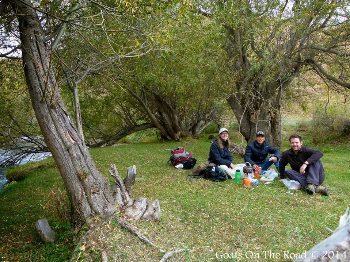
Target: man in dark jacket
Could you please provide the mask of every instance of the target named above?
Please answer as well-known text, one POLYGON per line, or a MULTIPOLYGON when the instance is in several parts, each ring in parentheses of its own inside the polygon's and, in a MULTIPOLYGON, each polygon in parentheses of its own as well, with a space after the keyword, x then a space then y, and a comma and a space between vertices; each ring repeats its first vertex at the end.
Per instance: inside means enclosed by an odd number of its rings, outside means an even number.
POLYGON ((261 167, 264 172, 274 163, 278 171, 279 168, 278 163, 281 155, 277 148, 273 147, 267 142, 265 140, 265 135, 263 131, 258 131, 256 134, 256 140, 255 140, 247 145, 244 158, 245 162, 249 162, 255 169, 257 166, 261 167))
POLYGON ((323 155, 323 153, 317 150, 302 146, 302 138, 298 135, 291 135, 289 140, 291 147, 290 149, 283 152, 281 157, 280 164, 279 172, 281 178, 287 177, 290 179, 298 181, 301 185, 306 191, 308 193, 312 195, 316 193, 329 196, 329 192, 327 188, 321 185, 325 178, 324 169, 322 164, 320 160, 323 155), (290 164, 292 170, 285 170, 286 164, 290 164))

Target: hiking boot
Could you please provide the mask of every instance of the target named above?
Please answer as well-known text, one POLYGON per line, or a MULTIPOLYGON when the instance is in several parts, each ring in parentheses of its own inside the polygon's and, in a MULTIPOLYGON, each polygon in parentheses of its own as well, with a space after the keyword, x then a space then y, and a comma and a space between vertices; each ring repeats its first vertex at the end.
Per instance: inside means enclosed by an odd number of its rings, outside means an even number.
POLYGON ((318 186, 316 186, 315 191, 315 192, 325 196, 329 196, 329 190, 328 188, 321 185, 318 186))
POLYGON ((313 184, 309 184, 305 187, 305 191, 309 194, 311 195, 315 194, 315 186, 313 184))

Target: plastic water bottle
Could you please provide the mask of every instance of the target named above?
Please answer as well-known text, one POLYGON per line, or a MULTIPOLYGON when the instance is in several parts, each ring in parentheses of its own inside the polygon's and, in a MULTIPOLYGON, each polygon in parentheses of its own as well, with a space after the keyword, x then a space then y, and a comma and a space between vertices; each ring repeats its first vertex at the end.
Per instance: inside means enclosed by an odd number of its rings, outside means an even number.
POLYGON ((241 172, 238 168, 235 172, 234 182, 239 183, 241 182, 242 178, 241 172))

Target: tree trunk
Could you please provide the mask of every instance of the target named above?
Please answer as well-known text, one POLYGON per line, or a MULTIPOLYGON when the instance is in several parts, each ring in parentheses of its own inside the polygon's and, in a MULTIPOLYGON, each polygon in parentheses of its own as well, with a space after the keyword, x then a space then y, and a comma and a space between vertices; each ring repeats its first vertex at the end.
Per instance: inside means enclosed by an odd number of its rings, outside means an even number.
POLYGON ((138 101, 145 111, 150 119, 153 126, 159 130, 161 138, 165 140, 173 140, 177 141, 180 140, 181 130, 176 110, 160 95, 156 93, 158 92, 148 90, 147 88, 142 88, 142 95, 139 95, 131 89, 127 89, 132 96, 138 101))
POLYGON ((164 128, 166 132, 167 136, 176 141, 180 140, 181 132, 182 131, 180 126, 178 114, 172 105, 168 102, 162 97, 154 92, 153 91, 154 101, 157 109, 158 121, 163 124, 162 125, 164 128))
POLYGON ((205 128, 207 128, 212 122, 213 124, 213 121, 209 121, 207 122, 204 120, 199 120, 198 122, 194 123, 194 124, 190 129, 192 136, 197 136, 201 134, 205 128))
POLYGON ((293 38, 285 45, 277 44, 276 49, 272 45, 272 49, 266 52, 267 56, 261 51, 265 48, 265 41, 262 49, 256 48, 259 41, 254 35, 239 27, 224 24, 227 34, 228 45, 227 46, 227 54, 232 63, 232 71, 235 75, 235 88, 236 92, 227 98, 227 100, 237 119, 240 127, 240 131, 247 142, 254 140, 256 131, 261 130, 265 132, 267 140, 279 148, 281 145, 281 105, 282 91, 289 86, 294 77, 296 77, 300 71, 303 62, 301 54, 297 52, 299 40, 297 41, 293 38), (282 56, 280 56, 275 60, 276 55, 282 52, 282 56), (289 53, 296 52, 294 56, 289 53), (284 52, 282 48, 287 48, 284 52))
POLYGON ((22 51, 23 64, 31 100, 41 131, 58 167, 68 193, 72 207, 72 222, 78 226, 88 222, 89 218, 97 215, 103 218, 113 214, 115 210, 113 198, 108 184, 103 176, 99 172, 95 166, 91 157, 79 133, 68 115, 59 92, 50 58, 50 52, 45 46, 43 30, 31 2, 26 0, 15 0, 10 2, 18 19, 22 51))
POLYGON ((74 103, 75 115, 76 123, 79 134, 81 137, 84 144, 84 136, 82 124, 82 120, 81 113, 79 97, 78 91, 78 87, 76 83, 74 83, 73 87, 74 103))
POLYGON ((281 112, 280 95, 281 91, 277 91, 275 94, 269 94, 263 95, 260 91, 258 95, 248 95, 244 93, 237 92, 228 97, 227 101, 234 113, 239 124, 240 132, 244 137, 247 142, 254 140, 258 130, 264 131, 267 140, 275 146, 280 147, 281 143, 281 112))

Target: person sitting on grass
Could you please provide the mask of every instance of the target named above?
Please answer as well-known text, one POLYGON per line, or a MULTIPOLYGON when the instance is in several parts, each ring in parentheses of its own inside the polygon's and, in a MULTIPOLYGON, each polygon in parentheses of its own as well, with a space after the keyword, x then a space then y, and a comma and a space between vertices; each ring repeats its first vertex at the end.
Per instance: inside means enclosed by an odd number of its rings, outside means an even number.
POLYGON ((229 134, 228 130, 225 128, 220 128, 218 138, 213 141, 211 145, 209 155, 209 159, 208 157, 209 164, 214 164, 219 167, 218 168, 222 170, 231 178, 235 177, 234 176, 235 171, 234 167, 235 167, 232 162, 232 156, 230 151, 229 150, 230 147, 229 134))
POLYGON ((275 164, 277 171, 279 168, 278 163, 280 156, 280 151, 276 148, 270 145, 265 139, 265 135, 263 131, 258 131, 256 134, 256 139, 247 145, 244 157, 244 161, 250 163, 255 170, 259 166, 263 170, 261 171, 265 171, 273 164, 275 164))
POLYGON ((323 153, 317 150, 302 146, 303 142, 301 136, 294 134, 289 137, 289 140, 291 147, 290 149, 283 152, 279 165, 280 178, 287 178, 298 181, 308 194, 312 195, 316 193, 328 196, 329 192, 328 188, 321 186, 325 178, 324 168, 320 160, 323 155, 323 153), (286 164, 290 164, 291 170, 285 170, 286 164))

